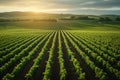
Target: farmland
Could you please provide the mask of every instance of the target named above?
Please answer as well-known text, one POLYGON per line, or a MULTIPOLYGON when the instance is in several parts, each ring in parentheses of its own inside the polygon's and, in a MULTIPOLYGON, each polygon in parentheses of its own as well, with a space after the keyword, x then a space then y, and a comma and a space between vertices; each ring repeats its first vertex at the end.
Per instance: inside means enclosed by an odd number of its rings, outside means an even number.
POLYGON ((43 21, 37 22, 0 22, 0 80, 120 80, 120 26, 118 21, 109 22, 105 22, 99 23, 99 21, 95 20, 60 20, 60 19, 56 21, 58 22, 47 22, 43 21))

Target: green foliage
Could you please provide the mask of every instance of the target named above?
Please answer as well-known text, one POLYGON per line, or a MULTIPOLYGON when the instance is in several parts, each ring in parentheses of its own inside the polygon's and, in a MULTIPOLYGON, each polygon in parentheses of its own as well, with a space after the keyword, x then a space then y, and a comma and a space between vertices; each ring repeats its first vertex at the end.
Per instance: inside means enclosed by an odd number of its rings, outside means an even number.
POLYGON ((5 74, 7 75, 2 79, 5 80, 14 80, 13 77, 14 79, 14 75, 7 73, 9 74, 5 74))
POLYGON ((66 80, 67 78, 67 73, 68 75, 67 69, 65 66, 66 62, 65 64, 64 54, 67 54, 68 59, 72 64, 73 69, 75 70, 75 74, 78 80, 85 80, 87 75, 83 70, 83 69, 80 64, 81 64, 78 58, 83 58, 80 60, 83 60, 89 69, 90 68, 95 74, 95 78, 99 79, 100 80, 106 80, 110 79, 111 76, 118 80, 120 79, 120 73, 119 69, 120 65, 119 57, 120 57, 119 53, 120 47, 119 49, 120 41, 120 32, 118 31, 88 31, 74 30, 70 30, 64 31, 66 30, 50 31, 40 31, 42 30, 34 31, 26 30, 22 32, 21 31, 8 30, 8 32, 4 31, 0 31, 0 67, 0 75, 2 80, 14 80, 22 71, 28 63, 32 60, 34 55, 38 54, 34 60, 33 61, 33 65, 31 66, 29 71, 25 74, 25 78, 29 80, 34 80, 34 76, 39 67, 41 62, 43 58, 46 53, 49 53, 49 57, 47 62, 46 63, 45 71, 44 71, 43 75, 43 80, 50 80, 51 74, 51 68, 53 63, 54 53, 55 49, 58 48, 58 51, 55 53, 58 53, 58 61, 60 69, 59 72, 60 80, 66 80), (49 52, 47 47, 52 41, 52 45, 49 52), (66 52, 67 53, 63 53, 63 43, 65 46, 64 45, 66 52), (56 47, 55 48, 55 44, 58 37, 58 43, 56 47), (11 69, 11 72, 9 72, 9 69, 11 69), (75 53, 74 51, 73 49, 75 49, 75 53), (41 47, 42 44, 42 49, 41 47))

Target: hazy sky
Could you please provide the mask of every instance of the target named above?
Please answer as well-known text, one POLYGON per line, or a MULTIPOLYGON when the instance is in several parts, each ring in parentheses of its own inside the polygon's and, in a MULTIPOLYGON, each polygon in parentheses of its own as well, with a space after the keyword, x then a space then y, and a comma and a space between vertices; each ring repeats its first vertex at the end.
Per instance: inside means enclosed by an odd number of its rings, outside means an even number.
POLYGON ((43 12, 58 13, 70 13, 85 14, 120 14, 120 0, 0 0, 0 12, 4 12, 8 11, 6 12, 13 11, 28 11, 43 12))

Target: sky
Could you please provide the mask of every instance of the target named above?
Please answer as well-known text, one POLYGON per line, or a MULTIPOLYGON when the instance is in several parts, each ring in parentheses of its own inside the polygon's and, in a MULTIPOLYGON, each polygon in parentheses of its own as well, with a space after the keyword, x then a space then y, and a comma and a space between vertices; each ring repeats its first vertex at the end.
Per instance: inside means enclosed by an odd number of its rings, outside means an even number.
POLYGON ((55 13, 65 13, 80 14, 90 14, 88 15, 95 14, 120 14, 120 0, 0 0, 0 12, 4 12, 17 11, 29 11, 40 12, 55 13))

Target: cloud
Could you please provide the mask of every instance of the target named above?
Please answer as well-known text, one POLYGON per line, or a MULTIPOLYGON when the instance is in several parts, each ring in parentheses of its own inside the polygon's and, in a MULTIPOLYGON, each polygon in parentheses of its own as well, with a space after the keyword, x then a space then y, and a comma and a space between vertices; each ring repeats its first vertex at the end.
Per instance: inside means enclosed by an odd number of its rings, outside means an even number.
POLYGON ((110 13, 114 12, 112 13, 118 12, 116 13, 117 15, 119 11, 120 13, 120 0, 0 0, 0 11, 17 11, 15 10, 20 11, 40 11, 41 13, 41 11, 45 12, 43 11, 48 12, 60 12, 61 14, 61 12, 65 13, 63 12, 68 13, 66 12, 70 13, 68 12, 73 13, 83 13, 87 12, 89 15, 89 13, 93 13, 93 12, 90 11, 93 10, 95 14, 97 12, 103 11, 102 13, 104 13, 104 12, 107 13, 108 11, 108 13, 112 12, 110 13))

